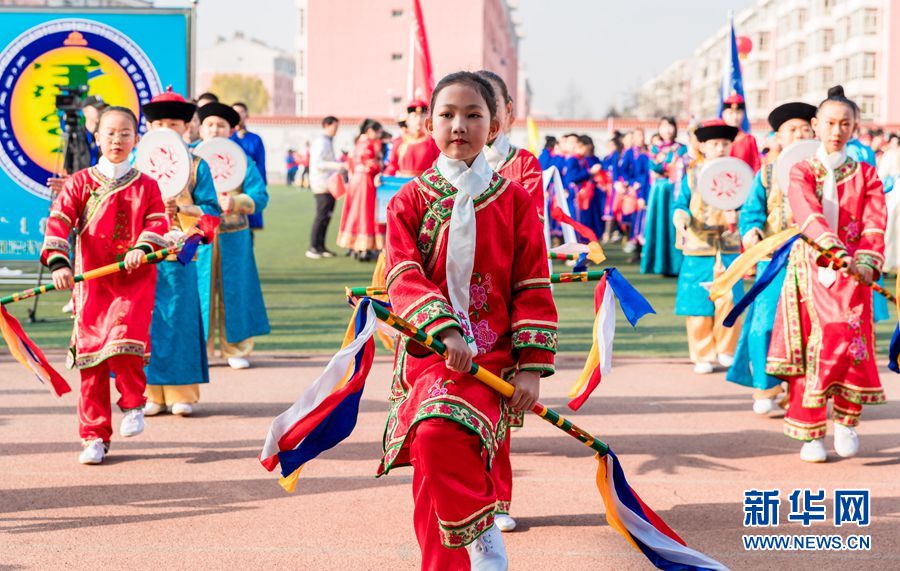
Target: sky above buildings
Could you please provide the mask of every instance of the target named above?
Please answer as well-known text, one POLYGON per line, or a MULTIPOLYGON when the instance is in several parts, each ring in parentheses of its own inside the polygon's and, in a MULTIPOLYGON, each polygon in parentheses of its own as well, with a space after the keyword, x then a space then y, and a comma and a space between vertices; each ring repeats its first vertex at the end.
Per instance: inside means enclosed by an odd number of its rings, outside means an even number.
MULTIPOLYGON (((751 5, 752 0, 685 0, 679 3, 668 0, 520 0, 519 14, 525 39, 520 47, 520 56, 533 90, 532 108, 535 113, 553 116, 604 116, 611 107, 619 105, 623 96, 660 72, 677 59, 689 56, 702 41, 726 23, 729 10, 740 11, 751 5)), ((237 30, 290 52, 294 52, 296 27, 295 0, 200 0, 198 7, 198 48, 208 47, 219 36, 231 37, 237 30)), ((442 33, 437 23, 425 22, 429 36, 442 33)), ((156 5, 184 5, 183 0, 157 0, 156 5)))

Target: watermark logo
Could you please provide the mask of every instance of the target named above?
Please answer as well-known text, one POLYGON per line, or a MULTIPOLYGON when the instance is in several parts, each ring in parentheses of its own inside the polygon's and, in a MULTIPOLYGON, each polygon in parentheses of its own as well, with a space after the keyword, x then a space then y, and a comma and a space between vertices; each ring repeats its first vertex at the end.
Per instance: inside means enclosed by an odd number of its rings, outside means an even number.
MULTIPOLYGON (((830 506, 832 526, 836 528, 846 526, 869 527, 871 514, 871 495, 868 489, 839 489, 834 491, 832 501, 828 503, 828 493, 822 489, 793 489, 786 496, 789 509, 786 519, 787 524, 798 523, 807 528, 815 523, 828 521, 830 506)), ((745 551, 871 551, 871 535, 852 535, 844 536, 833 534, 764 534, 742 535, 745 551)), ((781 489, 753 489, 744 491, 743 510, 743 525, 747 528, 777 528, 780 524, 780 510, 782 502, 781 489)))

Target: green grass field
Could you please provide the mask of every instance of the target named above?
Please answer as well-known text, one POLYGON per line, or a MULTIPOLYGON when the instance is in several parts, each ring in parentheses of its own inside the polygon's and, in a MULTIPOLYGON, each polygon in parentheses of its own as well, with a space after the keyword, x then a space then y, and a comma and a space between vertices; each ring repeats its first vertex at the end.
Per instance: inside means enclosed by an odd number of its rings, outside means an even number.
MULTIPOLYGON (((332 259, 310 260, 303 256, 309 244, 309 231, 314 211, 314 199, 308 191, 274 185, 270 189, 271 201, 266 211, 266 229, 256 235, 256 254, 272 331, 270 335, 257 339, 257 350, 311 353, 334 353, 338 348, 351 313, 344 296, 344 287, 370 284, 373 264, 358 262, 343 256, 332 259)), ((625 263, 625 256, 615 247, 606 251, 610 259, 604 265, 616 266, 653 305, 658 314, 645 317, 633 331, 619 311, 615 350, 617 355, 668 357, 687 357, 687 350, 683 318, 673 315, 676 279, 641 275, 636 266, 625 263)), ((557 284, 554 291, 560 318, 560 351, 584 354, 590 348, 593 319, 593 283, 557 284)), ((32 324, 26 322, 28 302, 9 305, 10 312, 22 321, 28 334, 44 349, 65 348, 71 331, 71 322, 59 311, 67 299, 65 294, 52 292, 40 300, 38 316, 48 321, 32 324)), ((881 348, 886 346, 894 327, 891 322, 878 325, 878 337, 881 348)), ((330 227, 329 243, 333 246, 340 215, 337 211, 330 227)), ((5 285, 4 293, 10 293, 14 288, 5 285)), ((566 267, 559 263, 557 271, 565 271, 566 267)))

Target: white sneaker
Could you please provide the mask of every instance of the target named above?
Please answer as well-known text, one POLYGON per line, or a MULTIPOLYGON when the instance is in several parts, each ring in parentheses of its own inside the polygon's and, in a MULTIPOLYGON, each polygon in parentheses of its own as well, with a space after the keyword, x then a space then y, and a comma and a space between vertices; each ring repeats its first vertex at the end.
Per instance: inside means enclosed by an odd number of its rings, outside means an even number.
POLYGON ((634 252, 636 249, 636 244, 633 242, 629 241, 624 244, 622 248, 623 253, 629 254, 634 252))
POLYGON ((126 411, 121 423, 119 432, 121 436, 128 437, 139 435, 144 431, 144 413, 143 409, 131 409, 131 410, 126 411))
POLYGON ((512 517, 507 514, 496 514, 495 519, 495 526, 499 528, 503 532, 508 532, 513 531, 516 527, 516 521, 512 517))
POLYGON ((476 540, 467 546, 467 550, 469 554, 471 571, 507 571, 508 567, 508 560, 501 532, 496 525, 492 526, 476 540))
POLYGON ((62 308, 62 312, 65 313, 72 313, 74 310, 74 300, 70 299, 62 308))
POLYGON ((728 368, 733 364, 734 360, 733 355, 725 354, 718 354, 718 361, 723 367, 728 368))
POLYGON ((105 458, 106 448, 102 439, 97 438, 97 439, 83 441, 83 450, 79 456, 78 460, 80 464, 89 465, 94 465, 101 464, 105 458))
POLYGON ((764 399, 754 399, 753 410, 757 415, 766 415, 770 413, 775 407, 775 403, 774 399, 762 398, 764 399))
POLYGON ((821 463, 827 461, 827 453, 822 439, 820 438, 804 443, 800 452, 800 457, 802 461, 814 463, 821 463))
POLYGON ((164 406, 153 401, 148 400, 145 405, 143 411, 145 416, 154 416, 159 414, 164 411, 165 407, 164 406))
POLYGON ((713 372, 713 367, 712 363, 706 362, 700 362, 695 365, 694 369, 694 373, 699 374, 709 374, 713 372))
POLYGON ((233 369, 239 370, 242 369, 246 369, 250 367, 250 364, 248 360, 242 357, 232 357, 227 360, 229 366, 233 369))
POLYGON ((171 408, 171 412, 173 415, 184 416, 188 416, 192 414, 193 410, 192 405, 187 403, 175 403, 171 408))
POLYGON ((837 454, 844 458, 850 458, 855 456, 859 450, 859 438, 854 428, 843 425, 844 424, 834 423, 834 449, 837 454))

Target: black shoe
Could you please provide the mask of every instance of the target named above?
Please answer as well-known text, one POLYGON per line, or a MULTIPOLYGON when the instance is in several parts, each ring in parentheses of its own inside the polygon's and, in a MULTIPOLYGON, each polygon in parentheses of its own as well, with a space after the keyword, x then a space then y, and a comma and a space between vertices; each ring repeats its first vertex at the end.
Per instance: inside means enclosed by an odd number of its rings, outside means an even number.
POLYGON ((319 252, 322 258, 332 258, 336 256, 336 254, 328 249, 325 249, 319 252))

